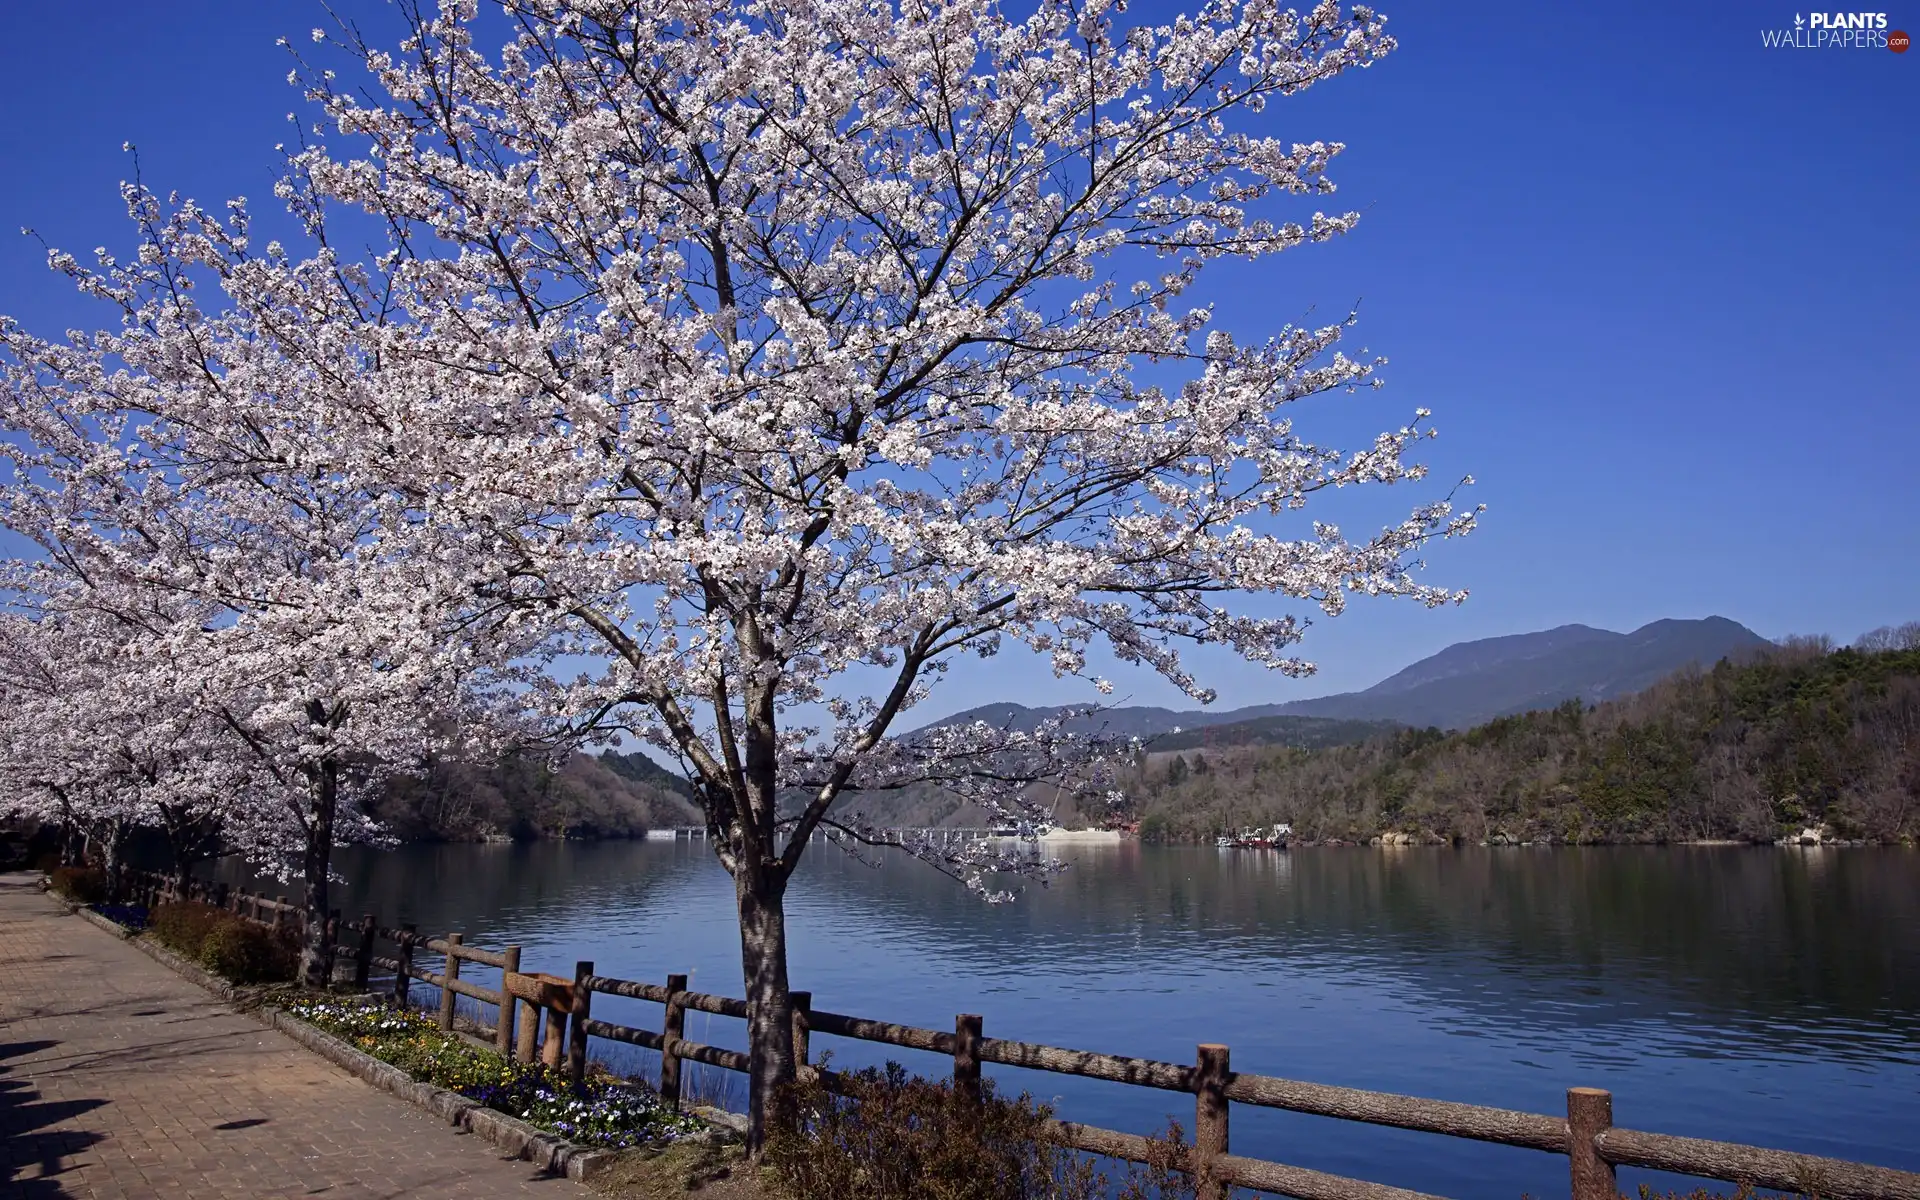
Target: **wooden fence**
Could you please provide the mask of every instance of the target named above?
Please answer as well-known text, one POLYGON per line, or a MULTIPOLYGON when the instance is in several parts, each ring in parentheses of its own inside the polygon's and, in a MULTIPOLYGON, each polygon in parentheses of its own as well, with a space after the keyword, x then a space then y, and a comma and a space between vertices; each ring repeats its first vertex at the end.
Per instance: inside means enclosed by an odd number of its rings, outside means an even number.
MULTIPOLYGON (((1308 1200, 1438 1200, 1421 1193, 1229 1153, 1231 1106, 1244 1104, 1537 1150, 1568 1157, 1572 1200, 1616 1200, 1615 1168, 1638 1167, 1834 1200, 1920 1200, 1920 1174, 1759 1147, 1616 1128, 1610 1092, 1588 1088, 1569 1088, 1565 1115, 1540 1114, 1303 1082, 1233 1070, 1227 1045, 1201 1044, 1192 1064, 1164 1062, 985 1037, 982 1016, 962 1013, 949 1033, 813 1009, 809 992, 793 992, 796 1051, 805 1065, 814 1033, 949 1055, 956 1086, 978 1095, 982 1065, 991 1063, 1182 1093, 1194 1097, 1194 1135, 1174 1166, 1198 1179, 1200 1200, 1220 1200, 1232 1186, 1308 1200)), ((541 1061, 583 1078, 593 1037, 660 1052, 659 1093, 673 1106, 681 1100, 681 1063, 692 1062, 743 1073, 749 1069, 748 1054, 685 1039, 685 1015, 689 1010, 746 1020, 747 1001, 687 990, 688 976, 674 973, 658 984, 597 975, 592 962, 578 962, 571 977, 521 971, 521 947, 490 951, 466 945, 460 932, 432 939, 410 927, 382 928, 371 914, 343 930, 336 914, 329 922, 335 977, 368 992, 373 967, 391 973, 393 1002, 406 1004, 414 979, 440 988, 439 1026, 452 1031, 456 995, 496 1007, 495 1048, 521 1062, 541 1061), (613 995, 662 1005, 659 1030, 603 1022, 592 1013, 594 995, 613 995), (503 972, 500 989, 483 988, 460 978, 462 963, 484 964, 503 972), (426 971, 413 961, 420 950, 443 957, 442 972, 426 971), (392 956, 375 953, 382 940, 396 948, 392 956)), ((1067 1147, 1126 1161, 1152 1162, 1161 1146, 1147 1137, 1068 1122, 1053 1122, 1053 1134, 1067 1147)), ((241 912, 270 911, 265 923, 287 920, 293 905, 211 887, 195 897, 241 912)), ((840 1075, 803 1065, 803 1071, 834 1088, 840 1075)), ((143 876, 156 890, 164 881, 143 876)))
POLYGON ((290 902, 284 893, 275 897, 201 880, 189 880, 182 889, 172 877, 128 868, 121 872, 119 896, 120 902, 151 907, 159 904, 190 901, 211 904, 265 926, 299 928, 304 926, 303 906, 290 902))

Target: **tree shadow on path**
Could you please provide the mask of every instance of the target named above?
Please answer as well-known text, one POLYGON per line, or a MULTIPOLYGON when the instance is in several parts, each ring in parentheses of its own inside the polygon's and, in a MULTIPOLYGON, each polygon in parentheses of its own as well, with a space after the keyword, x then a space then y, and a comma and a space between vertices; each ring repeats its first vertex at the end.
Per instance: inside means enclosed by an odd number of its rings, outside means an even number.
MULTIPOLYGON (((11 1200, 52 1200, 71 1196, 59 1179, 70 1167, 66 1160, 103 1140, 105 1134, 70 1126, 76 1118, 107 1105, 106 1099, 43 1101, 31 1079, 16 1077, 10 1068, 0 1064, 0 1186, 11 1200)), ((0 1062, 49 1050, 60 1044, 52 1040, 0 1043, 0 1062)))

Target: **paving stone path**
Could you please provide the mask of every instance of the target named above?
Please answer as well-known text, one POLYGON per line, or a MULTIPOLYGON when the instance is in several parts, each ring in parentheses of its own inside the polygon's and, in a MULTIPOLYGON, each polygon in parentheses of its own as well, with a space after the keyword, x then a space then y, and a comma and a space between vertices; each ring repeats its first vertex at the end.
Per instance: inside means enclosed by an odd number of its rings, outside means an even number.
POLYGON ((588 1193, 563 1178, 544 1177, 526 1162, 501 1159, 493 1147, 361 1082, 274 1031, 242 1016, 126 943, 80 919, 37 889, 36 875, 0 874, 0 1200, 288 1197, 538 1197, 579 1200, 588 1193))

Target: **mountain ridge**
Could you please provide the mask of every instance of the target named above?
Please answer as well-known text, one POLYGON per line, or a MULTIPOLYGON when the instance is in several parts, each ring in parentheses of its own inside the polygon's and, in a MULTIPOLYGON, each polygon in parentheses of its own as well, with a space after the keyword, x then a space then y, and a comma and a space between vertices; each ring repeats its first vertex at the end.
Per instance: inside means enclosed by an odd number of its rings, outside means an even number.
MULTIPOLYGON (((1151 739, 1165 736, 1207 729, 1231 740, 1247 740, 1222 727, 1264 723, 1270 734, 1253 740, 1322 745, 1336 733, 1325 721, 1352 727, 1341 732, 1365 736, 1386 724, 1461 730, 1504 716, 1553 707, 1572 698, 1592 704, 1642 690, 1691 663, 1705 667, 1773 644, 1728 617, 1711 616, 1694 619, 1663 618, 1623 634, 1579 624, 1455 643, 1404 668, 1366 690, 1223 710, 1176 710, 1155 706, 1122 706, 1068 724, 1067 728, 1151 739)), ((923 727, 934 728, 978 720, 1028 731, 1072 706, 1033 708, 1011 701, 978 706, 923 727)))

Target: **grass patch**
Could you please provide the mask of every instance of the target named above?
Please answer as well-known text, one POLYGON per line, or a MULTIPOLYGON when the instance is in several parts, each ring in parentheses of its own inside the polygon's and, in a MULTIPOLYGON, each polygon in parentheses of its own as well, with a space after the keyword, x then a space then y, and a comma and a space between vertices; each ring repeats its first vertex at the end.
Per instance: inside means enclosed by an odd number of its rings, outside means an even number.
POLYGON ((615 1164, 589 1181, 587 1186, 596 1193, 621 1200, 677 1200, 690 1195, 703 1200, 774 1200, 776 1195, 746 1162, 744 1147, 740 1142, 699 1139, 624 1153, 615 1164))
POLYGON ((307 1000, 289 1004, 287 1012, 426 1082, 454 1091, 575 1143, 608 1148, 624 1148, 667 1142, 707 1130, 704 1122, 670 1111, 650 1088, 598 1073, 575 1086, 561 1071, 515 1062, 439 1029, 436 1023, 417 1013, 362 1004, 307 1000))

